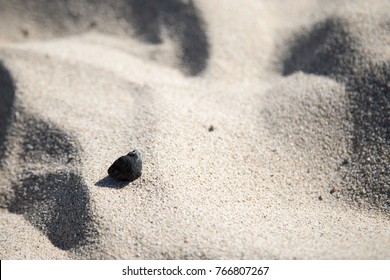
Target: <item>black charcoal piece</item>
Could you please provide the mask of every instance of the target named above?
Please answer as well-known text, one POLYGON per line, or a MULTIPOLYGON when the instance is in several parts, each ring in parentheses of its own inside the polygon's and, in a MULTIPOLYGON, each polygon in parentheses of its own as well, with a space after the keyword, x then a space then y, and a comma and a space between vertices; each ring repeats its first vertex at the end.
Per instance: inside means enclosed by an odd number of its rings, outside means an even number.
POLYGON ((142 161, 140 152, 137 150, 133 150, 133 151, 124 156, 119 157, 110 167, 108 171, 109 176, 117 180, 124 181, 133 181, 140 177, 142 173, 142 161))

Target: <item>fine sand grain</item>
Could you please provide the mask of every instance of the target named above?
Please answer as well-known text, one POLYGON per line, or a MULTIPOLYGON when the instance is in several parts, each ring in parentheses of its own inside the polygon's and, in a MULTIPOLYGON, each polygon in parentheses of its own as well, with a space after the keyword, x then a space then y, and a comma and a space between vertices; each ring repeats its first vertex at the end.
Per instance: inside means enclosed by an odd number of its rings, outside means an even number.
POLYGON ((390 1, 255 1, 166 0, 92 1, 0 0, 0 259, 390 259, 390 1), (119 182, 107 177, 107 170, 114 160, 136 148, 142 153, 143 175, 132 183, 119 182))

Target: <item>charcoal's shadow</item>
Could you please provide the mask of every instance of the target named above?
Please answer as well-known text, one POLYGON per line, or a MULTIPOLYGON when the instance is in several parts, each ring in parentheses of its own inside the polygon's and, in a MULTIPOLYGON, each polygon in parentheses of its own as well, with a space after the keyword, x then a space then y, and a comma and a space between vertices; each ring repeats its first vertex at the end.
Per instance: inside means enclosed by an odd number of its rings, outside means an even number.
POLYGON ((106 176, 95 183, 95 186, 107 188, 117 189, 121 189, 128 185, 131 182, 129 181, 119 181, 112 178, 108 176, 106 176))

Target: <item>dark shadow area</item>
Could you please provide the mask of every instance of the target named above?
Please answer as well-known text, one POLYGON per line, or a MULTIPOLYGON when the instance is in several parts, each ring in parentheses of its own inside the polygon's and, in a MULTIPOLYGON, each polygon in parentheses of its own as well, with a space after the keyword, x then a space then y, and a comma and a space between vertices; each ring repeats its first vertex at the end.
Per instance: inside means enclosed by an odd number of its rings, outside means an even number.
POLYGON ((0 168, 4 164, 4 160, 6 152, 7 144, 7 136, 10 125, 12 121, 12 117, 14 108, 15 90, 15 87, 13 79, 10 73, 6 68, 0 60, 0 168))
POLYGON ((352 36, 348 30, 348 24, 343 19, 337 18, 330 18, 322 22, 316 23, 309 32, 297 35, 288 51, 287 55, 283 59, 283 70, 282 74, 286 76, 298 71, 313 74, 329 76, 342 75, 349 73, 353 70, 354 65, 358 66, 361 62, 361 58, 358 54, 358 41, 352 36))
POLYGON ((21 163, 21 168, 16 180, 12 182, 12 194, 6 202, 6 206, 10 212, 23 215, 32 225, 42 231, 55 246, 63 250, 68 250, 80 247, 95 242, 98 235, 92 217, 90 209, 90 199, 88 189, 81 176, 76 173, 79 163, 78 147, 71 136, 51 124, 35 118, 20 111, 19 123, 16 127, 24 131, 18 131, 22 137, 21 146, 22 150, 19 159, 21 163), (44 169, 55 170, 47 173, 39 171, 43 164, 44 169))
POLYGON ((126 186, 131 182, 127 181, 119 181, 112 178, 108 176, 106 176, 106 177, 102 179, 95 183, 95 186, 103 187, 107 188, 118 189, 124 188, 126 186))
POLYGON ((390 62, 371 62, 365 55, 357 36, 348 31, 348 25, 346 21, 338 18, 332 18, 316 24, 309 33, 297 36, 295 40, 283 61, 283 75, 289 75, 297 71, 302 71, 307 73, 327 76, 345 85, 348 94, 349 106, 349 114, 353 123, 352 144, 350 148, 352 154, 351 163, 347 165, 343 177, 348 186, 345 191, 355 202, 357 197, 369 203, 382 209, 390 210, 390 150, 390 62))
POLYGON ((23 152, 23 157, 26 163, 39 162, 53 163, 53 161, 65 164, 71 164, 78 158, 77 154, 77 150, 74 143, 72 143, 72 138, 67 134, 62 131, 51 124, 35 118, 28 118, 26 121, 26 131, 24 140, 22 144, 23 152))
POLYGON ((161 43, 162 39, 161 37, 162 27, 166 27, 172 37, 177 40, 181 50, 181 59, 182 65, 188 74, 194 76, 199 74, 206 69, 209 56, 209 44, 203 21, 200 16, 198 11, 191 0, 186 3, 176 0, 167 0, 163 1, 155 0, 126 0, 130 7, 130 11, 125 10, 125 16, 134 27, 137 35, 147 42, 154 44, 161 43))
POLYGON ((390 87, 389 83, 390 73, 390 62, 379 62, 381 63, 371 64, 358 75, 348 80, 347 87, 352 91, 350 95, 350 112, 353 118, 354 132, 352 140, 353 146, 353 162, 352 166, 355 170, 353 178, 359 191, 358 195, 366 199, 375 204, 380 204, 382 208, 390 210, 390 102, 390 87))
POLYGON ((10 204, 9 209, 12 213, 21 214, 33 225, 45 233, 51 242, 57 247, 63 250, 67 250, 88 244, 96 234, 92 224, 92 220, 89 208, 89 195, 87 189, 80 176, 73 173, 59 172, 40 175, 32 174, 27 174, 20 185, 14 187, 15 199, 10 204))
MULTIPOLYGON (((133 28, 138 38, 152 44, 159 44, 163 41, 162 30, 167 30, 170 38, 177 43, 181 67, 185 74, 192 76, 200 75, 206 68, 210 53, 210 46, 206 31, 205 24, 199 11, 192 0, 187 1, 175 0, 124 0, 114 1, 92 0, 73 1, 55 0, 51 1, 41 0, 32 1, 22 0, 12 1, 0 0, 0 10, 17 12, 27 20, 31 20, 40 28, 51 34, 44 36, 63 36, 82 33, 92 28, 106 32, 113 32, 111 27, 107 27, 108 23, 104 21, 103 14, 113 16, 113 25, 128 32, 133 28)), ((39 39, 39 32, 32 32, 24 24, 17 24, 20 35, 20 40, 33 39, 39 39)))

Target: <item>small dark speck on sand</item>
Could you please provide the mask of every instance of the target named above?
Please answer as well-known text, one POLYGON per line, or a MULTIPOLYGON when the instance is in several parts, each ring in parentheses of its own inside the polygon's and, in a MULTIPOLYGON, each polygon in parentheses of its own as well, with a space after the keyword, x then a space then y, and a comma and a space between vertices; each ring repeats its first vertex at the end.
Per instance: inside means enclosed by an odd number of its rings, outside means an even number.
POLYGON ((323 197, 321 195, 317 198, 321 201, 323 200, 323 197))
POLYGON ((95 28, 97 25, 98 24, 94 21, 93 21, 89 24, 89 28, 95 28))
POLYGON ((29 31, 26 29, 22 29, 21 31, 23 35, 23 36, 27 38, 29 35, 29 31))
POLYGON ((210 125, 210 127, 208 129, 209 132, 211 132, 215 130, 215 127, 212 125, 210 125))
POLYGON ((330 189, 330 194, 332 194, 336 192, 337 190, 337 188, 336 187, 332 187, 331 191, 330 189))

